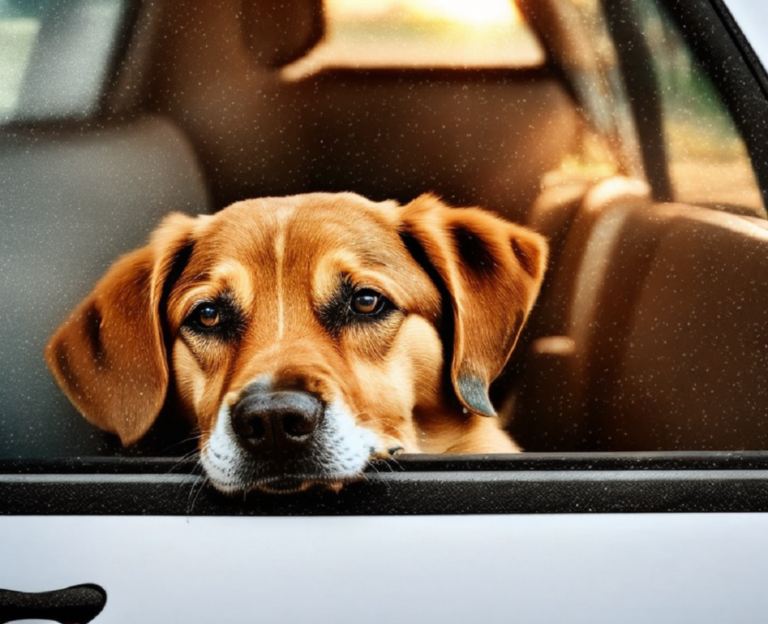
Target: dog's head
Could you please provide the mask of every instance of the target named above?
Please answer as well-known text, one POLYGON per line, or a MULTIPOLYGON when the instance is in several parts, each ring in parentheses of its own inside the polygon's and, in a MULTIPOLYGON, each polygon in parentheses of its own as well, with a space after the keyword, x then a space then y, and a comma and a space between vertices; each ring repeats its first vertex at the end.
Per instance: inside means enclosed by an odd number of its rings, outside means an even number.
POLYGON ((143 437, 169 398, 178 403, 199 429, 201 461, 215 487, 232 493, 256 487, 271 491, 299 490, 313 484, 336 485, 358 477, 370 459, 405 452, 480 452, 515 449, 495 423, 487 389, 508 359, 542 282, 548 247, 539 235, 477 209, 449 209, 432 196, 423 196, 403 207, 393 202, 375 203, 353 194, 314 194, 243 201, 212 216, 171 215, 157 228, 148 245, 121 258, 53 336, 46 350, 47 363, 69 398, 89 421, 120 436, 126 446, 143 437))

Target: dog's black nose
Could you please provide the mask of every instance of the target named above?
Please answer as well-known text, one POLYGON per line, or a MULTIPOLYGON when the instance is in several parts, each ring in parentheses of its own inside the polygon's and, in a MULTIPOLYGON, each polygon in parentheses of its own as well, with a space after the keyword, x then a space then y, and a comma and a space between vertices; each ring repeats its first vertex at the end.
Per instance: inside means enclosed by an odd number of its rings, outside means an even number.
POLYGON ((268 450, 272 448, 285 448, 301 446, 307 443, 320 424, 323 414, 323 404, 316 396, 307 392, 296 390, 267 391, 255 390, 245 394, 232 409, 231 414, 232 427, 243 443, 250 450, 268 450))

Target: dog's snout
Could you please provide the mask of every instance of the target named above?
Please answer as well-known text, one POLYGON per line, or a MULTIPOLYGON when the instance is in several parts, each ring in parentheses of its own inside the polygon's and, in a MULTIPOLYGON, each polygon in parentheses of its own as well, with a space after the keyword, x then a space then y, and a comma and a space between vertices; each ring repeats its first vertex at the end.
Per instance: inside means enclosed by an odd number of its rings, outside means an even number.
POLYGON ((231 416, 233 429, 245 446, 251 450, 268 450, 274 448, 284 448, 304 445, 312 436, 322 421, 323 413, 323 405, 315 395, 304 391, 293 390, 267 391, 257 390, 246 394, 232 409, 231 416))

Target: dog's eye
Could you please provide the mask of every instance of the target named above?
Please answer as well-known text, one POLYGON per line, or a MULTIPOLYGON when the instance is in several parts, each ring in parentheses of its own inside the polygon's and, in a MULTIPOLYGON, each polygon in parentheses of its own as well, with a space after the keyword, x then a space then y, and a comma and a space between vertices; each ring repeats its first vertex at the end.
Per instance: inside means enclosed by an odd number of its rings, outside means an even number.
POLYGON ((230 294, 225 292, 213 300, 198 302, 186 318, 180 329, 190 337, 197 337, 197 339, 234 340, 238 339, 245 330, 246 323, 242 313, 236 302, 230 294))
POLYGON ((371 315, 376 314, 382 311, 388 301, 384 296, 377 292, 369 289, 365 289, 356 293, 353 297, 350 304, 351 309, 355 314, 371 315))
POLYGON ((221 316, 217 306, 211 303, 202 303, 194 311, 192 315, 192 321, 201 328, 210 329, 219 325, 221 321, 221 316))

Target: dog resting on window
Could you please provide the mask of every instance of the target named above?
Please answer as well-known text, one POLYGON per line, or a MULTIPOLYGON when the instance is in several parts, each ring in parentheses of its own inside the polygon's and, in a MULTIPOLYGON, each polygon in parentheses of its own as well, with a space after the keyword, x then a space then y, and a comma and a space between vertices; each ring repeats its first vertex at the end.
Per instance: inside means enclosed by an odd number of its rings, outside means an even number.
POLYGON ((476 208, 452 209, 427 194, 402 207, 394 202, 376 203, 353 194, 309 194, 242 201, 208 217, 171 214, 159 225, 148 245, 120 258, 51 338, 46 350, 47 362, 61 388, 86 419, 132 445, 146 433, 165 404, 180 409, 200 432, 200 460, 214 487, 229 494, 257 488, 273 492, 298 491, 317 484, 335 488, 359 477, 370 460, 405 453, 488 453, 520 450, 499 425, 487 391, 506 363, 542 283, 548 248, 542 236, 476 208))

